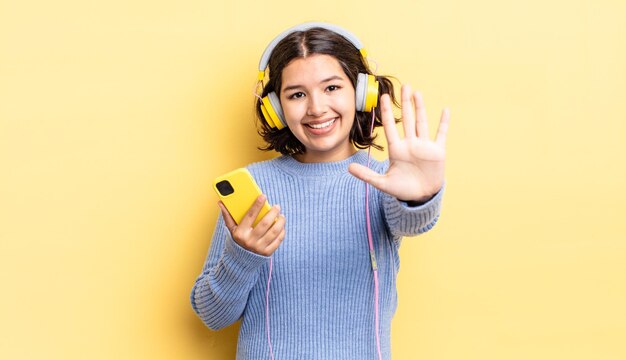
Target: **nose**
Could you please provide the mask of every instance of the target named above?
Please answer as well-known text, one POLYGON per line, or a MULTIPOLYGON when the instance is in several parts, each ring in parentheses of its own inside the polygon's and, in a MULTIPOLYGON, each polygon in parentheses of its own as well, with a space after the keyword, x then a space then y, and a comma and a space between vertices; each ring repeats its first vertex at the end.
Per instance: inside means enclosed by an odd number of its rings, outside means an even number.
POLYGON ((307 110, 307 115, 314 117, 319 117, 325 114, 328 110, 328 108, 323 96, 324 95, 318 94, 310 94, 309 99, 307 110))

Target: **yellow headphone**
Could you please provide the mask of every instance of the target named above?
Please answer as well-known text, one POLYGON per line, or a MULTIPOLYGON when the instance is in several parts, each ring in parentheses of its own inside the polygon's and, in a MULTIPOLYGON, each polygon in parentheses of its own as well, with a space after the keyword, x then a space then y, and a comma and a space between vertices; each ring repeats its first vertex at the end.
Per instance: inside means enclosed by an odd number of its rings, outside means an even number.
MULTIPOLYGON (((299 31, 304 31, 317 27, 326 29, 334 32, 344 37, 358 49, 364 58, 367 56, 367 52, 355 35, 340 27, 332 24, 317 22, 308 22, 293 27, 286 30, 273 39, 264 51, 259 63, 258 81, 263 81, 265 74, 265 70, 268 64, 270 55, 278 43, 290 34, 299 31)), ((359 73, 357 79, 357 83, 355 88, 356 94, 356 111, 371 112, 378 102, 378 82, 373 74, 359 73)), ((261 99, 261 110, 265 120, 271 127, 279 130, 285 128, 287 125, 279 99, 275 92, 271 92, 261 99)))

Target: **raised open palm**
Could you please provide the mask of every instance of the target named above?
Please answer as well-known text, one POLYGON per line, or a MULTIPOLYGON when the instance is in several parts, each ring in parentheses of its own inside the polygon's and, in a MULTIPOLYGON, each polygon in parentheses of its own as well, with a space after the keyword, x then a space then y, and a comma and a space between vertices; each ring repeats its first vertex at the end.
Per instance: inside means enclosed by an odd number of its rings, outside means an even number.
POLYGON ((409 85, 403 85, 402 90, 402 120, 405 136, 401 138, 396 127, 390 99, 387 94, 381 96, 381 113, 384 130, 389 149, 389 168, 385 174, 379 174, 360 164, 351 164, 349 170, 352 175, 393 196, 400 200, 420 202, 426 201, 440 190, 444 182, 445 162, 445 144, 449 121, 449 111, 445 108, 442 113, 437 134, 434 141, 430 139, 426 112, 421 94, 417 92, 413 93, 409 85))

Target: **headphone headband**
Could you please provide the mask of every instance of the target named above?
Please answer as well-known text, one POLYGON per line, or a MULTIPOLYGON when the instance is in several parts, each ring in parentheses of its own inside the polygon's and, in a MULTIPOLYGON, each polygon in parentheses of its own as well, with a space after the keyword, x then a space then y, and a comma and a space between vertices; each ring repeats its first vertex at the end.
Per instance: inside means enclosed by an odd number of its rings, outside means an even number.
POLYGON ((305 31, 314 28, 323 28, 337 33, 345 38, 355 46, 365 58, 368 54, 362 44, 356 36, 350 32, 336 25, 322 22, 307 22, 292 27, 282 32, 271 41, 262 54, 259 64, 259 69, 258 80, 264 80, 265 70, 268 64, 270 56, 277 44, 291 33, 299 31, 305 31))

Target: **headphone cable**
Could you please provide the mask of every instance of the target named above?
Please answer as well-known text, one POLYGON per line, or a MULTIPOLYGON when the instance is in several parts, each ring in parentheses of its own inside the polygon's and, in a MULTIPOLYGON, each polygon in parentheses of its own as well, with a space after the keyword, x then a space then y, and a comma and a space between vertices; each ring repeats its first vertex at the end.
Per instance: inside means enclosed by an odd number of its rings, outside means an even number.
MULTIPOLYGON (((369 207, 369 183, 366 182, 366 187, 365 198, 367 231, 369 247, 370 258, 373 271, 374 287, 374 295, 375 329, 376 344, 378 356, 378 359, 381 360, 382 358, 380 342, 379 323, 379 287, 378 270, 371 229, 371 225, 369 207)), ((373 132, 375 120, 375 107, 372 110, 372 120, 370 130, 370 137, 373 132)), ((368 154, 367 167, 370 168, 371 152, 371 144, 368 149, 368 154)))

